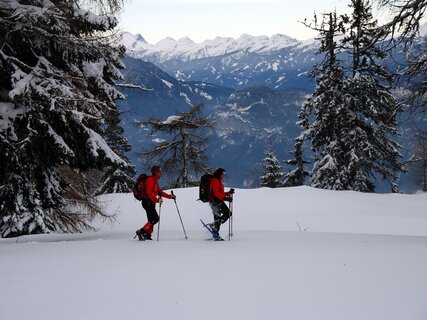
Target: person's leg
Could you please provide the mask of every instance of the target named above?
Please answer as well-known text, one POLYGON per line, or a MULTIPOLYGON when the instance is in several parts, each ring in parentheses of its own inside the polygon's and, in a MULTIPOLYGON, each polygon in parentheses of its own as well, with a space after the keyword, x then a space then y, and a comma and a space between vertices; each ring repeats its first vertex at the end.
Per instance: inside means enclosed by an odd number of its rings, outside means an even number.
POLYGON ((221 201, 219 204, 220 220, 221 224, 225 223, 229 218, 231 213, 228 207, 225 203, 226 202, 221 201))
POLYGON ((220 206, 220 202, 216 201, 214 201, 209 203, 211 207, 214 219, 214 220, 213 224, 210 224, 211 229, 215 232, 219 232, 220 227, 221 223, 221 217, 220 206))
POLYGON ((155 203, 149 200, 147 200, 147 204, 146 207, 144 207, 147 213, 147 219, 153 226, 159 221, 159 217, 157 212, 155 208, 155 203))
POLYGON ((141 203, 146 212, 147 216, 147 223, 140 229, 145 237, 150 238, 151 238, 151 233, 152 235, 154 229, 154 225, 159 221, 159 217, 156 211, 155 207, 155 203, 147 199, 142 199, 141 203))

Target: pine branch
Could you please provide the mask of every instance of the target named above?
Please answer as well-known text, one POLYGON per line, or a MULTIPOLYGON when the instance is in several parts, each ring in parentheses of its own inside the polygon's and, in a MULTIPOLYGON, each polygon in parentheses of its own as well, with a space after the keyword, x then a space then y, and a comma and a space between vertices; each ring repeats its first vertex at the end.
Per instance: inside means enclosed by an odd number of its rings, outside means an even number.
POLYGON ((150 88, 148 88, 142 85, 138 85, 129 83, 120 83, 115 85, 125 88, 135 89, 139 89, 143 91, 150 92, 154 91, 154 89, 150 88))

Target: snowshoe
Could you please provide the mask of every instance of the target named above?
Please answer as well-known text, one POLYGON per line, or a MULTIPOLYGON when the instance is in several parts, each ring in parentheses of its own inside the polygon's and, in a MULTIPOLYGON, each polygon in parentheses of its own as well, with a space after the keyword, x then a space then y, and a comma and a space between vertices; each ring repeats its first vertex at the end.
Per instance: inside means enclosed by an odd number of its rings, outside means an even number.
POLYGON ((206 224, 203 222, 204 221, 200 219, 201 222, 206 229, 212 234, 214 242, 215 241, 224 241, 224 239, 220 236, 218 232, 216 232, 209 227, 211 226, 206 224))

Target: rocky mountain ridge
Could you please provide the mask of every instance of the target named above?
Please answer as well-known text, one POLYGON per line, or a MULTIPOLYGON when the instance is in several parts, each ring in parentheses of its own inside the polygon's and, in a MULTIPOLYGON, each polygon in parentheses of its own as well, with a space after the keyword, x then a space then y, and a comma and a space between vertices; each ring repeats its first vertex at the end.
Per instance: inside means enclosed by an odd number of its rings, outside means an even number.
POLYGON ((313 86, 307 75, 314 63, 318 62, 317 45, 314 39, 303 42, 281 34, 275 35, 271 37, 243 35, 238 39, 219 37, 199 43, 194 43, 190 38, 182 38, 177 41, 171 38, 167 38, 153 45, 147 43, 141 35, 133 35, 129 33, 121 33, 120 42, 126 47, 130 56, 150 62, 181 81, 200 81, 237 89, 242 89, 249 86, 265 85, 273 89, 283 90, 292 89, 306 89, 313 86))
POLYGON ((118 41, 128 49, 128 54, 136 58, 141 58, 151 62, 156 61, 161 63, 170 60, 178 60, 182 62, 187 62, 190 60, 214 57, 232 54, 239 51, 254 53, 265 53, 277 51, 285 48, 298 46, 307 48, 315 45, 314 39, 305 41, 300 41, 283 34, 277 34, 270 37, 266 36, 252 36, 245 33, 237 39, 229 37, 217 37, 211 40, 206 40, 200 43, 197 43, 187 37, 182 38, 178 40, 168 37, 160 41, 153 45, 148 43, 141 34, 132 34, 128 32, 122 32, 118 41))

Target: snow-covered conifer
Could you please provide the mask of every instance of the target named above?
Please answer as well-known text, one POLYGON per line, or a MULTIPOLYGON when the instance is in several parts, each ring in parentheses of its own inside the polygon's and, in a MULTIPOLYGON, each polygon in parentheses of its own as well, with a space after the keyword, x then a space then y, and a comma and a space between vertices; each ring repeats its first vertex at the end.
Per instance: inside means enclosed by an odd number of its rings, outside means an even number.
POLYGON ((319 53, 324 55, 323 62, 314 68, 313 72, 316 82, 315 92, 307 98, 300 111, 298 124, 302 127, 303 131, 299 140, 309 140, 314 154, 314 164, 311 174, 311 186, 327 189, 341 190, 346 189, 345 169, 348 164, 345 155, 347 151, 342 141, 349 115, 344 99, 345 82, 344 73, 337 56, 337 48, 336 37, 344 32, 343 24, 337 17, 336 13, 330 13, 324 15, 321 25, 311 27, 320 32, 321 42, 319 53))
POLYGON ((271 142, 270 142, 265 152, 265 157, 263 163, 261 164, 263 169, 263 174, 260 178, 260 186, 265 187, 274 188, 282 186, 282 181, 283 173, 281 172, 282 166, 280 166, 279 162, 276 156, 274 148, 271 142))
POLYGON ((305 179, 309 174, 304 168, 309 162, 303 159, 303 155, 302 146, 304 142, 303 136, 301 135, 295 139, 295 143, 294 150, 290 152, 294 157, 293 159, 289 159, 284 161, 287 165, 295 167, 287 173, 284 173, 283 186, 286 187, 303 186, 305 179))
POLYGON ((315 161, 311 176, 311 185, 320 188, 371 192, 375 190, 375 178, 379 176, 390 181, 391 185, 395 185, 396 173, 403 171, 404 167, 399 161, 399 145, 391 138, 396 135, 396 115, 399 110, 399 104, 391 92, 392 75, 384 68, 382 61, 386 56, 377 44, 376 23, 372 17, 370 3, 365 0, 351 0, 353 11, 351 17, 343 16, 339 19, 330 13, 326 28, 319 28, 323 40, 320 51, 326 55, 323 64, 317 67, 314 72, 316 76, 316 88, 314 94, 308 98, 302 108, 307 115, 300 123, 304 130, 303 137, 311 141, 315 161), (349 69, 345 69, 337 58, 337 47, 343 54, 350 55, 352 63, 349 69), (337 45, 335 38, 338 32, 346 34, 337 45))
POLYGON ((119 69, 123 67, 121 60, 124 51, 121 47, 112 48, 102 33, 115 27, 117 23, 115 17, 101 16, 80 8, 78 1, 2 0, 0 4, 0 159, 1 166, 0 183, 0 233, 3 238, 27 234, 57 231, 78 231, 87 226, 92 216, 74 212, 66 208, 68 203, 64 196, 65 182, 58 171, 60 166, 82 171, 94 168, 102 169, 111 164, 127 164, 124 160, 114 153, 103 138, 104 119, 110 110, 116 110, 115 100, 123 97, 115 88, 114 82, 122 76, 119 69))
POLYGON ((346 155, 348 164, 344 172, 346 179, 345 189, 368 192, 372 192, 375 188, 374 180, 375 174, 387 180, 393 185, 396 179, 396 173, 404 171, 404 166, 399 161, 400 154, 398 150, 400 146, 392 138, 397 135, 396 124, 396 116, 400 109, 400 105, 391 92, 393 77, 385 68, 383 62, 386 55, 376 43, 375 29, 378 23, 372 17, 370 1, 362 0, 352 0, 351 5, 353 11, 351 16, 348 20, 348 32, 342 41, 352 58, 352 64, 345 91, 344 103, 347 107, 346 125, 343 129, 346 134, 341 137, 346 149, 346 155))
POLYGON ((427 132, 416 131, 414 135, 415 139, 415 145, 411 157, 409 161, 409 166, 410 172, 414 178, 416 184, 420 187, 422 191, 427 192, 427 132))
POLYGON ((158 162, 169 176, 171 187, 187 187, 198 183, 196 176, 200 173, 205 173, 210 171, 207 164, 206 148, 208 139, 206 138, 207 130, 212 128, 212 124, 210 120, 202 115, 203 104, 199 104, 192 107, 186 112, 182 112, 169 117, 165 120, 156 119, 155 118, 140 122, 141 126, 146 126, 151 127, 150 136, 158 135, 155 140, 155 144, 152 148, 148 147, 143 150, 141 154, 146 160, 148 165, 158 162))

